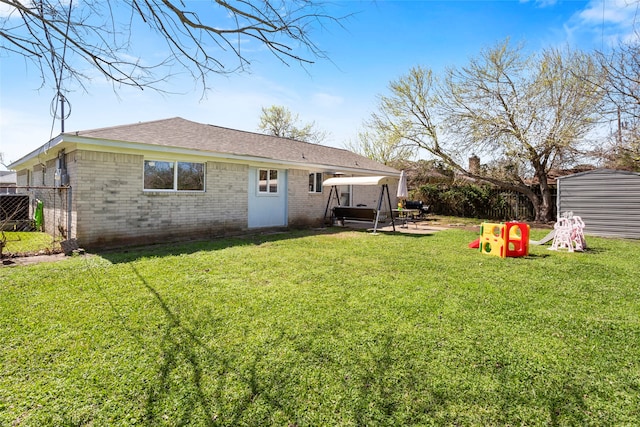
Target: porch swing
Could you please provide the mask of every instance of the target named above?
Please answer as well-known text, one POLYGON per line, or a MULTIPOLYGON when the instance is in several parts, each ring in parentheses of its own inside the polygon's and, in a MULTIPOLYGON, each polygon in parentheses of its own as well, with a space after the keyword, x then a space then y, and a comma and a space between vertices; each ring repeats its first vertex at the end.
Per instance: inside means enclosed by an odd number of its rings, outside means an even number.
POLYGON ((345 220, 368 221, 374 222, 373 232, 375 235, 381 216, 382 206, 386 196, 392 226, 394 232, 396 231, 389 190, 388 185, 396 182, 399 178, 387 176, 368 176, 364 177, 337 177, 326 179, 322 185, 331 187, 326 206, 324 216, 325 224, 328 218, 331 223, 334 219, 345 220), (378 198, 377 209, 359 206, 355 207, 351 206, 341 206, 338 190, 338 186, 380 186, 380 194, 378 198), (330 209, 334 197, 336 205, 330 209))

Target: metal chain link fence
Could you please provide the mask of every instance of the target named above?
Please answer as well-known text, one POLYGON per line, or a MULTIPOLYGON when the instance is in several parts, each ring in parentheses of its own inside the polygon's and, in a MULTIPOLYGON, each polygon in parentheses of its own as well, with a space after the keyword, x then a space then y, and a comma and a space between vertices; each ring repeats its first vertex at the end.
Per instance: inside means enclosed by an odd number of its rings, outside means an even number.
POLYGON ((45 232, 51 235, 54 241, 61 241, 69 238, 72 223, 71 204, 71 187, 38 187, 30 186, 26 187, 16 186, 0 187, 0 231, 38 231, 45 232))

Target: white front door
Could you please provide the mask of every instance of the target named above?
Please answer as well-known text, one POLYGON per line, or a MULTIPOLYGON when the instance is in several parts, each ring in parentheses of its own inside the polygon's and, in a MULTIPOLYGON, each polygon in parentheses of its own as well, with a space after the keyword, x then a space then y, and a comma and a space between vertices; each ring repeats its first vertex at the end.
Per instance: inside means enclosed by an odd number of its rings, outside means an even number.
POLYGON ((248 227, 252 228, 286 226, 288 222, 287 213, 287 189, 286 185, 287 181, 286 170, 266 168, 255 168, 251 167, 249 171, 248 227))

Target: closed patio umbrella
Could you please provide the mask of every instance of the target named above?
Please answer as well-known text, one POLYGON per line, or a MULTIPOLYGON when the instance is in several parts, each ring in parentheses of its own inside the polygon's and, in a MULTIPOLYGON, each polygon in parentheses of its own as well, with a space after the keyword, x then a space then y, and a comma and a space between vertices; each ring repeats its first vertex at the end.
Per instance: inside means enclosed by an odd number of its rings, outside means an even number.
POLYGON ((400 199, 406 199, 408 198, 407 177, 405 172, 404 169, 401 173, 397 191, 397 197, 400 199))

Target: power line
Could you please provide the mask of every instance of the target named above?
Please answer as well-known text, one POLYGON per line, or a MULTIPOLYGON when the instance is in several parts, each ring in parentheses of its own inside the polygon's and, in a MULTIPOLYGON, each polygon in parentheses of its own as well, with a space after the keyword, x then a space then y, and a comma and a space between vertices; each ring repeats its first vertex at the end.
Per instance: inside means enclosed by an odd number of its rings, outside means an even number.
MULTIPOLYGON (((48 30, 46 24, 42 24, 47 39, 49 43, 51 52, 51 66, 55 81, 56 89, 56 93, 53 98, 51 107, 52 122, 49 140, 52 140, 56 120, 59 118, 61 122, 61 133, 64 133, 64 123, 71 113, 70 104, 62 92, 62 81, 65 65, 67 45, 68 35, 70 27, 71 13, 73 6, 73 0, 69 0, 67 19, 65 33, 63 40, 63 50, 60 59, 59 69, 56 73, 56 62, 55 49, 48 30), (65 102, 70 107, 65 113, 65 102), (58 115, 58 105, 61 109, 59 117, 58 115)), ((44 16, 44 10, 40 1, 41 12, 44 16)))

